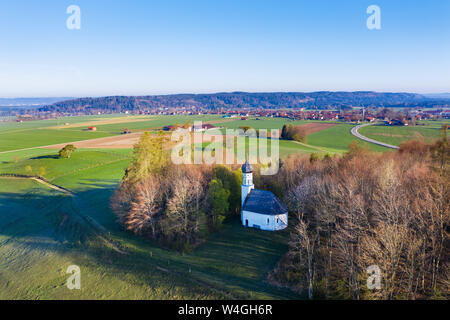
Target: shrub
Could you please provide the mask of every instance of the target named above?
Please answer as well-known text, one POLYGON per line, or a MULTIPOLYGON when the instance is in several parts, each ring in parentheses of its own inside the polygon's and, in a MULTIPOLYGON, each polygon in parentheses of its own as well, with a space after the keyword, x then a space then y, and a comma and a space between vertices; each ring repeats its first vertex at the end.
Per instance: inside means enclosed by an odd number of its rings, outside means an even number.
POLYGON ((77 148, 74 145, 70 144, 71 145, 67 145, 60 150, 59 152, 59 156, 60 158, 69 159, 74 151, 76 151, 77 148))

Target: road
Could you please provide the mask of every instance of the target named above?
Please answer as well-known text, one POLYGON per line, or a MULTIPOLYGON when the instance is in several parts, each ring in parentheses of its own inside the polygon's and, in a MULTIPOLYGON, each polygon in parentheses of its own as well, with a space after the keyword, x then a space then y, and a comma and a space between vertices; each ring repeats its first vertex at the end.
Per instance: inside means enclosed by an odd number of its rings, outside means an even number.
POLYGON ((389 148, 394 149, 399 149, 399 147, 385 143, 375 140, 368 138, 362 135, 358 132, 359 129, 363 127, 373 125, 371 124, 362 124, 364 125, 359 125, 353 128, 352 127, 351 133, 356 137, 364 141, 378 145, 389 148))

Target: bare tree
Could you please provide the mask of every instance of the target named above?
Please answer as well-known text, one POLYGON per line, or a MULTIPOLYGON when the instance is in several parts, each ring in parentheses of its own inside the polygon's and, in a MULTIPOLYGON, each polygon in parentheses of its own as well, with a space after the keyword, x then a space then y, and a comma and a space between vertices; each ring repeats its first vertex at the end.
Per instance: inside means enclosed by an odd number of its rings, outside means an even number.
POLYGON ((316 264, 316 251, 318 246, 319 234, 314 228, 311 229, 309 224, 306 223, 300 218, 298 223, 295 227, 289 243, 290 247, 290 254, 295 258, 297 258, 301 267, 306 270, 306 281, 308 289, 308 298, 312 299, 314 295, 316 264))
POLYGON ((162 200, 161 185, 158 177, 150 176, 139 184, 136 189, 136 198, 132 203, 131 208, 124 224, 128 230, 130 230, 138 234, 149 234, 152 239, 156 238, 157 233, 158 215, 160 214, 163 207, 162 200))
POLYGON ((167 236, 175 236, 179 239, 191 244, 195 242, 195 236, 198 231, 204 215, 201 209, 204 203, 206 194, 204 185, 199 174, 186 174, 173 181, 172 187, 171 196, 168 200, 167 205, 166 218, 164 224, 164 231, 167 236))

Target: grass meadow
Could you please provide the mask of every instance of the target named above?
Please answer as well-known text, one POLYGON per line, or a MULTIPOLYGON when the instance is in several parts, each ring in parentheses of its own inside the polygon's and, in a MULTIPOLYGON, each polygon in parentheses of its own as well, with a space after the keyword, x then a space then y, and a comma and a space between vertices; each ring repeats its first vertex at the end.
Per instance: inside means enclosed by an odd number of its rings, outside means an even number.
MULTIPOLYGON (((285 251, 287 233, 262 233, 242 228, 237 220, 230 221, 221 232, 213 235, 211 239, 191 254, 181 255, 154 245, 126 232, 122 231, 109 207, 109 199, 120 180, 129 161, 127 153, 98 150, 79 150, 69 159, 53 159, 53 150, 48 150, 48 157, 39 152, 38 159, 25 159, 20 161, 39 161, 38 165, 53 167, 48 173, 48 180, 72 191, 75 196, 71 197, 33 181, 21 179, 0 178, 0 275, 0 299, 196 299, 229 298, 281 299, 296 298, 292 293, 272 287, 265 280, 266 275, 285 251), (67 267, 74 264, 80 266, 82 273, 82 290, 68 290, 65 285, 67 267)), ((14 166, 22 167, 24 163, 9 163, 8 170, 15 171, 14 166)))
POLYGON ((383 124, 365 127, 362 128, 358 131, 363 135, 376 140, 390 144, 399 146, 403 142, 410 140, 421 140, 427 142, 432 142, 440 137, 440 130, 444 124, 450 125, 450 121, 424 121, 420 122, 415 126, 406 126, 402 127, 398 126, 386 126, 383 124))

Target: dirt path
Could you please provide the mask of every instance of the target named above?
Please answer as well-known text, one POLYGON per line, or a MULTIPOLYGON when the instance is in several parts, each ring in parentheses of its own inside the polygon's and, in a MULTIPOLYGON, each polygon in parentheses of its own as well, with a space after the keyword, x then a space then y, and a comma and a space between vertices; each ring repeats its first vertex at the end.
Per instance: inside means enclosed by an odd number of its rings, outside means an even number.
POLYGON ((75 196, 72 192, 68 190, 58 186, 50 183, 40 178, 35 177, 30 179, 33 180, 50 188, 66 194, 72 197, 76 197, 75 196))
POLYGON ((70 191, 62 187, 53 184, 39 177, 26 176, 22 176, 13 174, 9 175, 10 174, 2 174, 1 176, 0 174, 0 178, 7 179, 14 179, 31 180, 35 181, 52 189, 66 194, 72 197, 76 196, 70 191))
MULTIPOLYGON (((127 252, 123 251, 111 240, 107 238, 108 230, 99 223, 91 217, 77 212, 78 216, 85 222, 106 245, 110 247, 117 252, 121 254, 127 254, 127 252)), ((59 186, 51 183, 39 177, 32 177, 13 175, 4 174, 0 176, 0 179, 16 179, 31 180, 35 181, 52 189, 70 196, 77 201, 84 201, 81 199, 69 190, 59 186)))
MULTIPOLYGON (((90 228, 92 228, 100 240, 104 242, 106 246, 121 254, 127 255, 131 253, 123 250, 122 250, 115 244, 113 240, 108 239, 108 230, 106 229, 96 221, 89 216, 84 215, 80 213, 77 213, 79 217, 88 224, 90 228)), ((8 175, 1 175, 0 179, 14 179, 33 180, 52 189, 69 195, 78 201, 83 201, 69 190, 46 181, 44 179, 37 177, 32 177, 8 175)), ((214 292, 230 299, 239 299, 239 297, 232 294, 221 288, 217 288, 213 286, 207 281, 201 278, 201 271, 198 276, 192 276, 191 270, 189 273, 191 281, 208 288, 214 292)), ((170 274, 176 275, 180 277, 185 277, 189 274, 187 272, 181 271, 177 268, 162 268, 159 264, 152 261, 147 262, 160 271, 170 274)))

